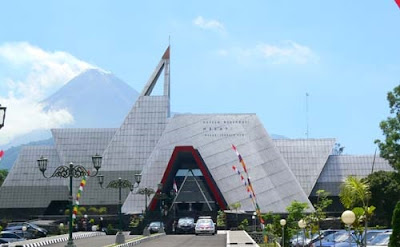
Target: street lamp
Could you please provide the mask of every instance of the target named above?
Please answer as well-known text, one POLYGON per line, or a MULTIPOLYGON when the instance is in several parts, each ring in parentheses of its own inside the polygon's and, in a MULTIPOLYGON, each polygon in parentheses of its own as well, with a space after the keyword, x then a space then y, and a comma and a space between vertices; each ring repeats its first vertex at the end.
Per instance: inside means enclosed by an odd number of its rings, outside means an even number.
MULTIPOLYGON (((119 227, 115 242, 117 244, 121 244, 125 243, 125 236, 123 235, 122 228, 122 214, 121 207, 122 209, 121 189, 124 188, 129 188, 131 191, 139 185, 141 181, 141 174, 136 174, 134 175, 135 181, 133 184, 128 180, 122 179, 123 178, 118 178, 118 180, 114 180, 110 181, 106 188, 110 188, 119 189, 119 227)), ((99 175, 98 178, 99 185, 103 188, 104 179, 104 175, 99 175)))
POLYGON ((143 213, 145 215, 147 211, 147 200, 150 195, 155 193, 154 189, 146 187, 142 188, 139 188, 137 192, 135 193, 145 195, 145 205, 143 213))
POLYGON ((350 231, 351 227, 351 226, 354 222, 356 218, 356 217, 353 211, 349 210, 347 210, 343 212, 341 216, 341 220, 348 226, 349 242, 349 246, 351 246, 352 239, 350 231))
POLYGON ((6 107, 2 107, 0 103, 0 129, 4 126, 6 111, 6 107))
POLYGON ((23 236, 23 238, 25 238, 25 234, 27 230, 27 228, 24 224, 24 226, 22 226, 23 236))
POLYGON ((47 171, 48 159, 41 156, 37 161, 39 169, 44 177, 47 178, 55 177, 68 178, 70 179, 69 194, 70 207, 69 212, 69 236, 68 241, 66 247, 76 247, 73 241, 72 234, 72 210, 73 212, 72 182, 73 178, 78 178, 82 177, 87 176, 93 177, 97 175, 98 171, 101 167, 102 156, 97 154, 92 157, 92 162, 95 169, 96 170, 94 174, 87 170, 81 165, 75 165, 70 161, 69 166, 63 165, 58 166, 52 175, 48 177, 45 174, 46 169, 47 171))
POLYGON ((298 226, 302 229, 303 233, 303 239, 302 243, 303 247, 306 245, 304 245, 305 243, 305 229, 307 225, 306 221, 304 219, 300 219, 298 222, 298 226))
POLYGON ((280 222, 281 227, 282 225, 282 246, 286 245, 285 244, 284 237, 284 228, 286 224, 287 223, 285 219, 281 219, 280 222))

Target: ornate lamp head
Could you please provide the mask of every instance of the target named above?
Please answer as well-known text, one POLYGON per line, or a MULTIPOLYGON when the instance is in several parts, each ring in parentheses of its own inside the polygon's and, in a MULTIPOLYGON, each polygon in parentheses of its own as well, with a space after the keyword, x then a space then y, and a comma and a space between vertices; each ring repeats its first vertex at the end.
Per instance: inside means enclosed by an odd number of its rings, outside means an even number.
POLYGON ((6 107, 2 107, 0 104, 0 129, 4 126, 6 111, 6 107))
POLYGON ((102 156, 100 156, 100 155, 96 153, 96 155, 92 156, 92 160, 94 167, 96 170, 96 171, 100 169, 101 167, 102 160, 102 156))
POLYGON ((48 162, 48 159, 43 157, 42 155, 37 161, 38 165, 39 168, 42 173, 44 173, 46 171, 48 162))
POLYGON ((139 185, 141 181, 142 175, 141 173, 137 173, 134 175, 135 181, 138 185, 139 185))

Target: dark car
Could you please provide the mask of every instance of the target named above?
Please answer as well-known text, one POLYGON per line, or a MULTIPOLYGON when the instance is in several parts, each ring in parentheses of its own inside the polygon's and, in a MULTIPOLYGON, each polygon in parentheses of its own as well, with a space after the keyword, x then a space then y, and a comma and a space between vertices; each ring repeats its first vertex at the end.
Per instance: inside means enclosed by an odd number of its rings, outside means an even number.
POLYGON ((195 233, 195 225, 194 218, 188 217, 183 217, 185 218, 180 218, 177 223, 177 225, 175 229, 176 233, 195 233))
POLYGON ((2 231, 0 234, 0 243, 5 243, 21 241, 26 240, 26 239, 15 233, 8 231, 2 231))
POLYGON ((151 222, 149 225, 149 230, 151 234, 160 232, 160 230, 164 228, 164 226, 162 222, 156 221, 158 222, 151 222))
POLYGON ((48 231, 47 230, 32 223, 28 222, 13 222, 8 224, 6 228, 3 230, 13 232, 25 237, 26 238, 35 238, 46 237, 48 233, 48 231), (23 229, 24 225, 26 228, 25 232, 23 229))

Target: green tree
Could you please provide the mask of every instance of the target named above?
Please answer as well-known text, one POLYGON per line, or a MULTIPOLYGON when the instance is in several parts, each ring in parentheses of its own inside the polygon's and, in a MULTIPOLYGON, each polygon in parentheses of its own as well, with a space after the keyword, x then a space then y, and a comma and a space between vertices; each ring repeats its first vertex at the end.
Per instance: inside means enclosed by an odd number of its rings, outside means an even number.
POLYGON ((400 200, 396 205, 395 209, 394 209, 392 221, 393 231, 390 237, 389 245, 387 246, 392 247, 396 247, 400 246, 400 200))
POLYGON ((230 204, 229 207, 231 210, 235 210, 236 212, 236 224, 238 227, 238 212, 241 207, 241 203, 240 202, 237 202, 230 204))
POLYGON ((367 177, 361 180, 369 182, 371 194, 370 204, 376 206, 376 210, 374 213, 374 223, 376 220, 376 223, 390 227, 394 208, 395 208, 397 202, 400 201, 400 174, 396 172, 383 171, 379 171, 371 174, 367 177))
POLYGON ((326 217, 326 208, 330 206, 332 204, 332 200, 328 198, 328 197, 330 193, 325 191, 326 190, 319 190, 316 192, 317 196, 317 200, 315 204, 313 205, 315 210, 313 213, 312 212, 308 218, 307 216, 307 222, 308 220, 311 224, 312 230, 314 232, 318 232, 320 241, 320 246, 322 246, 322 240, 320 228, 320 224, 326 217))
POLYGON ((8 174, 8 170, 2 169, 0 171, 0 186, 2 185, 6 178, 8 174))
POLYGON ((380 156, 386 159, 389 163, 396 171, 400 171, 400 85, 395 87, 392 92, 388 92, 387 97, 389 104, 390 111, 391 115, 385 120, 380 122, 380 127, 382 131, 385 138, 384 140, 375 140, 375 142, 378 146, 380 150, 380 156))
POLYGON ((241 223, 239 224, 238 229, 242 230, 246 230, 246 232, 249 224, 248 219, 243 219, 241 223))
POLYGON ((221 227, 225 227, 226 225, 226 215, 224 211, 220 210, 218 211, 217 220, 217 226, 221 227))
POLYGON ((294 200, 286 209, 288 213, 287 222, 286 229, 287 227, 287 233, 285 237, 285 246, 289 246, 289 240, 299 232, 298 221, 305 218, 305 210, 309 208, 308 203, 304 202, 304 203, 294 200))
MULTIPOLYGON (((357 214, 361 214, 360 217, 355 217, 357 220, 356 225, 363 221, 364 223, 364 227, 365 237, 367 231, 368 221, 371 217, 375 209, 375 206, 369 206, 369 201, 371 197, 370 187, 369 186, 368 181, 362 180, 356 177, 352 176, 348 176, 344 182, 341 185, 339 196, 341 201, 345 208, 349 209, 359 206, 356 212, 353 210, 357 216, 357 214), (360 213, 360 208, 363 211, 360 213)), ((362 234, 362 229, 359 233, 362 234)), ((364 242, 364 246, 367 244, 364 242)))

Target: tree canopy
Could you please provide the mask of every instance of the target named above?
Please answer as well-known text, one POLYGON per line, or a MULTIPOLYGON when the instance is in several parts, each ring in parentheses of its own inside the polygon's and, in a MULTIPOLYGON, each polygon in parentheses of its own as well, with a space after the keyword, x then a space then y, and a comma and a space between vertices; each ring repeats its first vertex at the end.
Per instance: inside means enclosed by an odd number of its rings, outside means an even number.
POLYGON ((375 142, 378 146, 380 150, 380 156, 386 159, 389 163, 395 170, 400 171, 400 85, 393 89, 393 91, 387 94, 387 99, 389 103, 390 111, 391 115, 387 119, 380 122, 380 127, 382 130, 385 139, 383 140, 376 139, 375 142))
POLYGON ((4 181, 8 174, 8 170, 3 169, 1 170, 0 171, 0 186, 2 185, 4 181))
POLYGON ((375 216, 376 216, 374 220, 378 224, 383 225, 390 226, 391 221, 394 209, 397 202, 400 201, 400 174, 395 172, 383 171, 379 171, 371 174, 367 177, 361 180, 368 181, 370 186, 371 196, 370 203, 376 207, 375 216))

